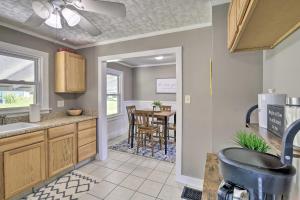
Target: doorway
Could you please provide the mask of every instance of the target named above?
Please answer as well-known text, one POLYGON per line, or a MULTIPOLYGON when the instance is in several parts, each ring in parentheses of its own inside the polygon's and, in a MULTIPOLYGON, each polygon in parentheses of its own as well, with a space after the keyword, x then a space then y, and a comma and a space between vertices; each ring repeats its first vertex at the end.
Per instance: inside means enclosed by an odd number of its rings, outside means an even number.
POLYGON ((168 54, 174 54, 176 59, 175 58, 176 78, 176 124, 176 179, 179 180, 181 175, 182 148, 182 47, 174 47, 172 48, 160 49, 122 54, 113 55, 100 57, 98 59, 98 108, 99 112, 98 129, 98 160, 106 160, 108 155, 108 127, 107 104, 107 81, 106 77, 107 73, 107 61, 117 61, 132 58, 142 57, 149 56, 156 56, 168 54))

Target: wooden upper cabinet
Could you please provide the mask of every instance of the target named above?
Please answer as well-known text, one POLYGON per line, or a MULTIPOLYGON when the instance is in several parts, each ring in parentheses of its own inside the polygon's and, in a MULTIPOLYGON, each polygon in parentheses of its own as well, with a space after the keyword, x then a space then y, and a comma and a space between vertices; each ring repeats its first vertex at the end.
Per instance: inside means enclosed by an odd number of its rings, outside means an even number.
POLYGON ((237 0, 237 25, 240 25, 241 24, 243 19, 248 7, 250 0, 237 0))
POLYGON ((237 4, 238 0, 233 0, 230 6, 228 13, 228 42, 227 44, 228 48, 231 48, 232 45, 236 36, 238 30, 237 17, 237 4))
POLYGON ((267 49, 273 48, 300 27, 300 0, 232 0, 230 6, 228 13, 228 47, 231 52, 250 50, 267 49))
POLYGON ((78 93, 85 92, 86 88, 86 72, 85 59, 83 56, 69 52, 63 51, 56 53, 55 76, 55 91, 59 93, 78 93))

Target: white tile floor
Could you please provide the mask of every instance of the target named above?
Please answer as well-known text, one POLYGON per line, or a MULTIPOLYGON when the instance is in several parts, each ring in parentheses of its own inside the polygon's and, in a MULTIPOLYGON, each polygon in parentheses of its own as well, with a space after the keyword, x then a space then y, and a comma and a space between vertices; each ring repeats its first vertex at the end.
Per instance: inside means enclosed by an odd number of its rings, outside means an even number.
POLYGON ((110 200, 176 200, 180 198, 183 187, 184 186, 175 182, 175 164, 134 155, 115 151, 109 149, 109 159, 106 161, 94 161, 82 167, 78 170, 89 174, 96 177, 100 180, 100 183, 95 185, 95 187, 90 191, 80 197, 80 200, 97 200, 101 199, 110 200))

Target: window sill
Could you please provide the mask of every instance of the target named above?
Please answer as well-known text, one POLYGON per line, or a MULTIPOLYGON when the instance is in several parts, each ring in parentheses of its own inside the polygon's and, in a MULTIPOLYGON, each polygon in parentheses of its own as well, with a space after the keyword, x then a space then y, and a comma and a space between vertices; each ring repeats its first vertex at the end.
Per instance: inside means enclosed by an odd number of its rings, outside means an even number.
POLYGON ((116 120, 119 119, 119 118, 124 116, 124 114, 122 113, 119 114, 107 116, 107 120, 110 121, 116 120))
MULTIPOLYGON (((29 107, 24 107, 20 108, 14 108, 2 109, 0 110, 0 114, 10 115, 8 116, 11 117, 24 116, 29 115, 29 107)), ((41 115, 42 114, 44 114, 51 113, 49 112, 53 109, 49 108, 44 109, 46 108, 40 110, 41 115)))

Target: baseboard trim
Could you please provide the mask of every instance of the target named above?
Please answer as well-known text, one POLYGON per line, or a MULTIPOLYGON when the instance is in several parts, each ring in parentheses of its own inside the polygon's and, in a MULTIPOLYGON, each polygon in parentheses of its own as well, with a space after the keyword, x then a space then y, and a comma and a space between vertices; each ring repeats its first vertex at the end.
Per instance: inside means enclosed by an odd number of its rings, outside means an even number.
POLYGON ((176 181, 180 183, 195 189, 202 191, 203 189, 203 179, 200 179, 188 176, 180 175, 176 177, 176 181))

